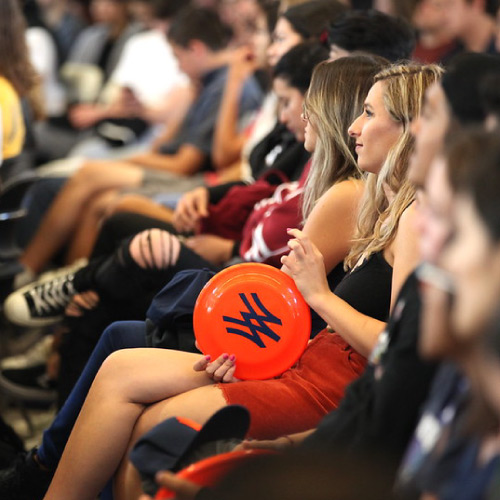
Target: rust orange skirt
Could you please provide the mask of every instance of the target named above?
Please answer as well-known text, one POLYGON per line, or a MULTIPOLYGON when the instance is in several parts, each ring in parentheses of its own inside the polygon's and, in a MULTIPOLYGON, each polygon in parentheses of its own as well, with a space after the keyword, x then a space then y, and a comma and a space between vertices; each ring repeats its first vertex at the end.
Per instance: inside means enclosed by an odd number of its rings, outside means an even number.
POLYGON ((362 373, 367 360, 358 353, 338 335, 322 330, 308 345, 298 362, 291 368, 278 377, 268 380, 245 381, 219 385, 228 404, 239 404, 247 407, 251 415, 251 424, 248 436, 258 439, 269 439, 314 428, 323 416, 337 407, 344 393, 345 387, 362 373))

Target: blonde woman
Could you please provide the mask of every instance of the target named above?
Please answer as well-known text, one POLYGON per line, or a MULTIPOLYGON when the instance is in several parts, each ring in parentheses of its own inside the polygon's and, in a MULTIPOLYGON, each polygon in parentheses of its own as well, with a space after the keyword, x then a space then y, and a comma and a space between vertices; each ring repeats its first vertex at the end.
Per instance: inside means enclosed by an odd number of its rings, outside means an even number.
MULTIPOLYGON (((354 267, 337 289, 331 306, 344 314, 328 310, 322 300, 317 302, 320 312, 337 333, 322 332, 311 342, 296 366, 275 379, 260 381, 234 381, 231 370, 236 360, 221 358, 209 364, 207 358, 192 354, 158 349, 134 349, 115 353, 106 360, 96 378, 74 428, 46 497, 52 500, 93 499, 121 462, 116 483, 115 498, 136 498, 140 485, 137 473, 124 458, 129 447, 147 430, 171 415, 188 417, 202 423, 220 407, 237 402, 248 407, 252 415, 251 437, 269 438, 314 427, 324 414, 337 406, 346 384, 360 373, 364 365, 364 356, 369 352, 388 315, 392 288, 397 288, 416 261, 416 250, 410 226, 412 194, 407 192, 404 178, 411 142, 408 129, 411 120, 419 114, 424 90, 439 77, 439 69, 432 66, 398 66, 379 74, 365 101, 363 114, 351 125, 351 135, 355 140, 360 167, 377 181, 366 195, 385 193, 386 197, 376 196, 380 216, 369 225, 360 220, 356 247, 348 259, 354 267)), ((285 267, 297 279, 307 298, 315 296, 303 283, 303 273, 299 271, 301 260, 309 260, 309 252, 299 250, 309 242, 296 233, 292 254, 284 260, 285 267)), ((320 258, 313 258, 310 270, 311 282, 322 282, 326 272, 320 258)), ((322 121, 311 112, 306 130, 306 144, 319 138, 314 128, 322 121)), ((325 220, 324 231, 336 231, 331 220, 325 220)))

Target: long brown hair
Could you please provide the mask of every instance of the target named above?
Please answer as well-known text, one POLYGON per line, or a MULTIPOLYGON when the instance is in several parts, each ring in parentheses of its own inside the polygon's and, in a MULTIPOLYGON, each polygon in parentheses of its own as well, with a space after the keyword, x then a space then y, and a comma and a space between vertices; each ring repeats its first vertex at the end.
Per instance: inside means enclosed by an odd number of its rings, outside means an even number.
POLYGON ((351 178, 359 178, 363 175, 357 168, 355 156, 355 140, 348 135, 348 127, 361 112, 363 103, 376 75, 389 62, 377 56, 365 55, 356 55, 318 64, 314 70, 309 89, 304 102, 304 110, 307 115, 311 125, 317 133, 317 141, 308 178, 304 190, 302 211, 304 220, 308 217, 318 199, 335 183, 351 178))
POLYGON ((19 0, 0 0, 0 75, 7 79, 14 88, 20 97, 27 97, 39 115, 41 107, 39 102, 37 102, 35 97, 39 89, 40 79, 30 61, 25 37, 26 29, 26 24, 20 8, 19 0))

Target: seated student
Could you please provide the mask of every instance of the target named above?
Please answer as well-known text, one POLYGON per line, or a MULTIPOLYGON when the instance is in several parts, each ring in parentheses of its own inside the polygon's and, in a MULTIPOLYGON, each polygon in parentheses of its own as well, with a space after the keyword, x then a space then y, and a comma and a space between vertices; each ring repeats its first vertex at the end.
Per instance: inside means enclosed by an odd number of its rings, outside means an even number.
POLYGON ((27 24, 26 35, 26 40, 31 60, 41 79, 42 97, 46 117, 55 116, 62 114, 66 106, 66 95, 65 90, 62 84, 59 80, 58 72, 59 68, 59 54, 55 38, 52 32, 48 29, 41 16, 39 4, 34 0, 26 0, 23 4, 23 13, 27 24))
MULTIPOLYGON (((81 31, 71 49, 65 62, 91 66, 102 78, 102 90, 116 66, 126 41, 141 30, 142 26, 130 18, 127 3, 121 0, 110 0, 105 4, 97 0, 92 0, 92 12, 95 23, 81 31)), ((76 101, 76 96, 71 96, 76 102, 71 102, 67 114, 53 119, 40 125, 36 130, 40 157, 43 162, 64 157, 82 136, 82 131, 95 123, 87 119, 94 105, 90 103, 84 103, 76 101)))
MULTIPOLYGON (((405 179, 407 159, 412 143, 408 128, 411 120, 419 114, 424 89, 437 78, 439 70, 433 67, 397 66, 379 73, 367 97, 363 114, 350 126, 350 134, 355 140, 360 168, 368 172, 370 178, 361 210, 358 245, 352 249, 347 262, 354 267, 337 289, 338 296, 328 293, 317 301, 310 292, 323 282, 324 264, 316 258, 311 280, 304 287, 301 279, 302 293, 314 301, 336 333, 323 332, 312 341, 295 368, 272 380, 239 382, 213 385, 205 357, 161 349, 125 350, 108 358, 96 378, 72 433, 45 499, 91 498, 99 491, 122 460, 128 446, 153 425, 171 414, 186 416, 202 422, 214 411, 224 405, 238 401, 248 407, 252 416, 250 435, 261 437, 277 435, 281 432, 304 429, 314 425, 322 414, 338 404, 345 383, 359 373, 365 355, 370 351, 388 313, 391 296, 396 293, 414 263, 416 250, 413 244, 412 211, 413 190, 405 179), (148 380, 145 397, 143 382, 138 379, 120 385, 113 377, 122 377, 130 367, 137 376, 148 380), (109 440, 109 444, 97 456, 91 442, 109 440), (72 470, 76 465, 72 457, 75 452, 80 457, 77 475, 72 470), (390 186, 391 204, 385 196, 382 184, 390 186), (328 366, 334 367, 335 376, 325 377, 328 366), (188 368, 194 361, 201 372, 190 372, 188 368), (369 301, 357 296, 356 290, 366 292, 369 301), (146 363, 148 371, 133 369, 146 363), (315 393, 303 392, 304 384, 315 393), (359 354, 349 344, 355 344, 359 354), (99 426, 92 421, 99 418, 99 426), (351 305, 341 297, 349 298, 351 305), (72 478, 71 487, 67 479, 72 478)), ((124 462, 118 474, 116 494, 119 499, 137 494, 139 485, 128 464, 124 462)), ((301 233, 295 231, 296 239, 290 244, 300 257, 299 247, 312 245, 301 233)), ((302 273, 299 264, 288 257, 284 264, 297 276, 302 273)))
MULTIPOLYGON (((85 134, 85 138, 77 143, 68 154, 72 158, 68 161, 63 160, 42 167, 43 175, 54 175, 55 167, 57 175, 68 175, 79 167, 85 158, 120 158, 131 154, 136 151, 145 150, 155 141, 161 142, 161 136, 178 125, 184 117, 194 97, 194 90, 189 84, 188 78, 180 71, 177 61, 165 36, 171 21, 180 10, 188 5, 187 1, 175 0, 142 0, 148 15, 142 24, 146 29, 132 36, 126 41, 115 68, 109 77, 110 92, 106 95, 105 102, 94 103, 82 108, 81 118, 87 122, 86 129, 94 122, 99 129, 85 134), (125 127, 113 135, 105 134, 107 123, 125 127), (104 133, 100 124, 104 123, 104 133)), ((129 10, 134 6, 129 3, 129 10)))
MULTIPOLYGON (((456 448, 453 454, 442 454, 443 447, 450 432, 460 420, 468 390, 468 383, 462 369, 455 363, 446 363, 438 374, 427 404, 423 410, 423 415, 401 468, 400 483, 402 489, 419 496, 423 492, 439 492, 446 483, 449 467, 454 465, 453 456, 459 456, 455 442, 449 446, 456 448), (422 443, 422 430, 429 421, 436 422, 433 438, 422 443), (447 418, 450 414, 455 414, 454 418, 447 418)), ((462 123, 483 123, 488 110, 481 109, 479 95, 480 84, 485 75, 498 73, 498 60, 490 56, 482 54, 467 54, 457 57, 443 81, 443 86, 433 89, 432 100, 434 107, 447 99, 454 116, 462 123), (469 102, 463 103, 463 95, 467 95, 469 102)), ((424 327, 420 342, 422 354, 427 358, 450 357, 450 322, 449 315, 450 291, 430 282, 424 288, 424 327)), ((437 206, 440 214, 446 213, 443 209, 443 186, 437 190, 441 201, 437 206)), ((455 175, 453 167, 450 163, 450 175, 455 175)), ((439 184, 446 187, 445 182, 439 184)))
POLYGON ((328 31, 328 41, 330 49, 330 60, 348 55, 356 51, 360 51, 378 55, 394 62, 409 60, 414 49, 416 40, 412 26, 402 18, 396 18, 375 10, 356 10, 347 12, 332 23, 328 31))
POLYGON ((441 357, 448 361, 439 372, 399 474, 399 488, 411 498, 423 496, 446 499, 475 499, 483 498, 498 456, 498 428, 483 421, 479 436, 474 436, 469 421, 472 397, 477 390, 477 353, 483 332, 497 306, 500 295, 500 277, 498 265, 498 223, 493 214, 498 203, 497 185, 494 181, 499 175, 497 135, 480 130, 458 133, 445 155, 435 166, 434 184, 450 191, 453 201, 453 209, 442 215, 455 234, 439 257, 438 266, 447 274, 434 284, 434 288, 440 288, 446 300, 440 300, 429 307, 429 300, 436 301, 436 292, 431 294, 424 288, 426 304, 420 349, 428 356, 441 357), (493 181, 486 188, 485 177, 493 181), (434 317, 432 324, 428 320, 431 311, 434 317), (431 426, 433 430, 432 434, 425 433, 431 426))
POLYGON ((85 28, 87 19, 72 10, 69 0, 37 0, 40 5, 44 21, 54 34, 62 57, 62 62, 66 59, 80 32, 85 28))
MULTIPOLYGON (((311 171, 311 180, 306 198, 311 212, 304 230, 325 252, 324 264, 328 271, 345 256, 352 229, 346 224, 355 210, 353 206, 361 193, 359 181, 343 179, 347 175, 354 174, 353 141, 347 142, 347 129, 356 112, 360 110, 361 104, 370 84, 370 80, 380 67, 380 62, 361 56, 318 66, 306 103, 311 122, 301 124, 307 127, 307 147, 316 149, 317 155, 311 171), (320 220, 339 220, 337 234, 324 234, 320 220), (311 204, 315 199, 319 199, 313 208, 311 204), (336 150, 330 150, 333 142, 336 150)), ((55 468, 80 406, 99 367, 110 351, 123 347, 145 346, 144 325, 132 324, 133 332, 127 325, 119 324, 105 332, 74 391, 52 427, 46 434, 44 451, 40 450, 39 459, 51 469, 55 468), (123 331, 124 325, 128 332, 123 331)), ((47 481, 38 475, 43 484, 47 481)), ((300 118, 295 123, 300 124, 300 118)), ((302 58, 304 64, 307 59, 302 58)))
MULTIPOLYGON (((229 29, 222 24, 214 11, 203 9, 186 9, 178 15, 170 28, 169 37, 181 68, 201 85, 201 90, 176 136, 162 148, 162 154, 152 153, 135 156, 123 162, 92 162, 84 166, 70 179, 51 206, 36 234, 21 257, 21 262, 32 271, 38 272, 64 243, 77 225, 82 208, 95 196, 113 195, 116 190, 147 185, 157 186, 161 181, 165 187, 177 180, 183 182, 200 170, 209 167, 209 156, 214 124, 226 77, 228 53, 225 49, 229 39, 229 29)), ((256 108, 260 102, 261 92, 255 81, 250 79, 242 96, 241 115, 256 108)), ((193 179, 195 185, 202 181, 193 179)))
POLYGON ((417 31, 417 43, 412 59, 426 63, 434 62, 446 64, 450 58, 464 49, 457 39, 458 32, 457 19, 454 15, 453 8, 447 4, 436 2, 433 0, 418 0, 413 7, 412 23, 417 31))
POLYGON ((0 21, 5 45, 12 48, 1 51, 0 78, 0 162, 1 166, 0 177, 3 181, 16 171, 16 164, 22 151, 25 140, 26 130, 21 100, 26 99, 33 110, 40 110, 40 105, 35 97, 38 84, 38 78, 29 60, 25 37, 26 26, 22 14, 19 9, 17 2, 11 0, 1 3, 0 21))
MULTIPOLYGON (((453 301, 449 307, 450 319, 449 343, 444 350, 445 357, 453 359, 465 373, 471 385, 472 399, 486 397, 485 401, 490 405, 496 405, 498 400, 491 381, 479 376, 484 361, 477 351, 485 331, 497 307, 500 296, 500 261, 499 242, 500 228, 497 217, 500 173, 500 152, 497 132, 486 134, 483 128, 458 136, 447 154, 446 162, 454 195, 454 209, 451 216, 451 223, 454 233, 440 262, 445 272, 450 275, 453 286, 453 301), (487 390, 481 395, 480 386, 487 390)), ((498 441, 498 417, 474 420, 475 407, 468 397, 463 403, 465 407, 463 416, 458 409, 454 417, 456 424, 435 475, 441 483, 438 488, 431 488, 430 492, 445 500, 479 500, 484 498, 500 456, 500 447, 498 441), (470 429, 460 427, 468 416, 473 419, 470 429), (451 465, 448 459, 451 454, 451 465)))

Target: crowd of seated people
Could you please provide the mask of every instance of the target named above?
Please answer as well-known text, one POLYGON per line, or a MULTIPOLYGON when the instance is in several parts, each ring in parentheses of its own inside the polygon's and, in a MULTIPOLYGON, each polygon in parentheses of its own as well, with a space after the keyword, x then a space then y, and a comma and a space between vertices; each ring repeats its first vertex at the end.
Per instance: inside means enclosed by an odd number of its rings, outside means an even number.
MULTIPOLYGON (((500 296, 499 212, 500 186, 499 105, 500 57, 497 53, 497 1, 462 0, 385 2, 237 0, 201 1, 149 0, 25 1, 23 12, 16 0, 2 2, 3 44, 13 50, 1 50, 2 179, 28 167, 41 172, 29 196, 29 213, 20 231, 22 270, 2 308, 7 320, 24 327, 43 327, 44 337, 29 353, 0 361, 0 391, 57 404, 57 413, 38 447, 16 455, 0 473, 0 497, 10 499, 150 499, 162 485, 183 498, 309 498, 496 499, 500 493, 500 422, 498 304, 500 296), (310 341, 297 362, 281 374, 267 380, 238 380, 238 358, 231 351, 214 358, 199 352, 192 321, 196 298, 208 280, 222 270, 241 262, 264 262, 290 276, 311 311, 310 341), (176 475, 186 458, 161 466, 145 451, 179 444, 179 426, 189 422, 219 434, 217 452, 267 451, 208 489, 176 475), (85 68, 85 78, 100 77, 93 98, 77 102, 72 85, 85 68), (249 422, 237 440, 223 441, 239 418, 233 407, 245 407, 249 422), (364 473, 373 489, 348 478, 364 473), (214 431, 212 421, 220 415, 229 420, 214 431), (28 148, 32 165, 20 159, 28 148)), ((201 446, 191 463, 217 451, 201 446)))

